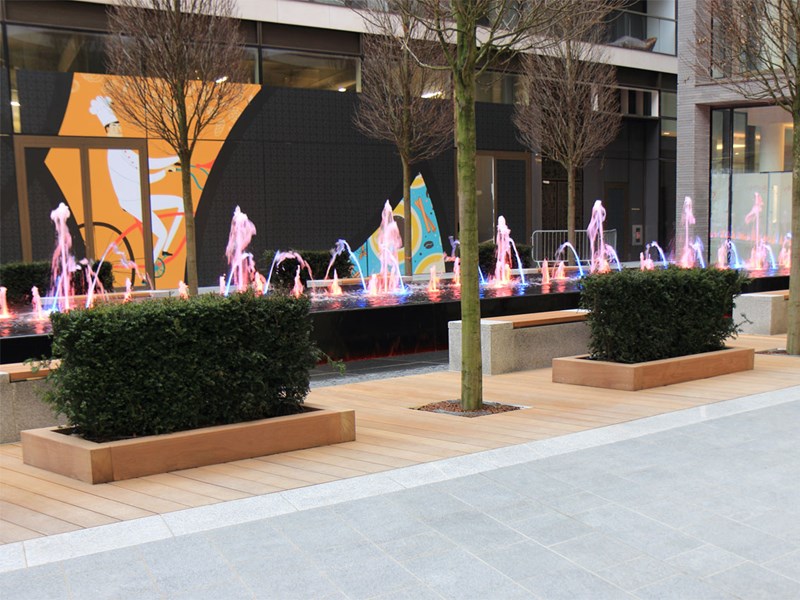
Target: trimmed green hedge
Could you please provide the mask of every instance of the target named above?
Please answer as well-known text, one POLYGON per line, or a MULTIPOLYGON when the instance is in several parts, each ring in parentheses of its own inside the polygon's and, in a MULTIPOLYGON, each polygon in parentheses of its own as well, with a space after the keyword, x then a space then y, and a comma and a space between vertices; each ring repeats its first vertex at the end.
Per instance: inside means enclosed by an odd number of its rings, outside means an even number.
MULTIPOLYGON (((298 265, 298 261, 292 257, 280 263, 275 269, 270 280, 270 286, 286 289, 293 287, 298 265)), ((331 259, 330 250, 295 250, 310 266, 315 279, 323 279, 331 259)), ((357 270, 353 266, 348 255, 341 253, 336 257, 329 276, 333 278, 333 270, 336 270, 339 278, 347 278, 357 275, 357 270)), ((274 250, 266 250, 263 255, 261 269, 262 274, 267 277, 276 253, 274 250)), ((310 278, 307 269, 302 269, 301 274, 301 280, 304 286, 310 278)))
MULTIPOLYGON (((7 288, 7 299, 12 304, 29 303, 31 299, 31 287, 37 286, 42 296, 47 295, 51 285, 51 263, 47 261, 38 261, 29 263, 9 263, 0 265, 0 285, 7 288)), ((101 266, 99 280, 107 291, 113 291, 113 275, 111 263, 104 262, 101 266)), ((84 294, 88 291, 84 271, 80 269, 72 274, 73 285, 76 294, 84 294)))
POLYGON ((582 281, 581 306, 590 311, 587 318, 590 329, 590 351, 592 358, 623 363, 642 362, 722 349, 728 337, 736 335, 739 329, 732 317, 733 300, 740 292, 746 278, 734 270, 702 269, 685 269, 671 267, 649 271, 629 270, 588 276, 582 281))
POLYGON ((265 297, 246 292, 225 298, 208 294, 187 300, 169 299, 123 304, 102 304, 92 309, 53 314, 53 357, 61 359, 61 365, 49 377, 53 384, 45 397, 83 437, 96 441, 128 438, 252 420, 300 412, 309 388, 309 376, 319 354, 310 337, 309 300, 276 295, 265 297))

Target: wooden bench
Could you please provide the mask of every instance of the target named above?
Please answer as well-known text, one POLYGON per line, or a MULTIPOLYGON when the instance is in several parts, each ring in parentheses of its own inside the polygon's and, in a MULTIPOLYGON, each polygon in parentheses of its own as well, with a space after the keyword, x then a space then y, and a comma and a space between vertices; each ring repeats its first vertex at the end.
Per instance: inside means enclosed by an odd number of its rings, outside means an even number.
POLYGON ((50 368, 41 368, 34 371, 31 365, 20 363, 0 364, 0 443, 19 442, 21 430, 46 427, 65 423, 64 419, 57 417, 52 408, 40 398, 46 384, 43 380, 50 373, 50 368))
POLYGON ((749 334, 771 335, 787 333, 788 323, 787 319, 789 294, 788 290, 773 291, 744 294, 735 299, 734 320, 741 325, 742 333, 749 334))
MULTIPOLYGON (((516 371, 549 367, 553 358, 557 357, 584 354, 588 351, 589 332, 585 312, 577 310, 564 310, 538 313, 531 313, 481 319, 481 342, 483 371, 484 375, 493 375, 516 371)), ((452 321, 448 323, 449 333, 449 370, 459 371, 461 367, 461 321, 452 321)))

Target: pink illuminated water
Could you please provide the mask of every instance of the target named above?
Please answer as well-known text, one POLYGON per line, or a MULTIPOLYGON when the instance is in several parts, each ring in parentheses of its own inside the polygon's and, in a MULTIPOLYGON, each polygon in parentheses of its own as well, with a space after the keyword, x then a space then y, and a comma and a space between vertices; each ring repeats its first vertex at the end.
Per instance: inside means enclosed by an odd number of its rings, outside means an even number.
POLYGON ((7 303, 7 288, 0 286, 0 318, 5 319, 10 318, 10 314, 7 303))
POLYGON ((229 290, 231 283, 240 292, 247 290, 256 280, 256 270, 253 255, 246 250, 256 232, 255 226, 241 210, 236 205, 233 217, 225 254, 228 260, 229 270, 228 284, 225 291, 226 295, 229 290))
POLYGON ((123 303, 130 302, 132 299, 132 283, 130 278, 126 278, 125 283, 126 290, 123 299, 123 303))
POLYGON ((511 283, 511 270, 516 257, 521 283, 525 284, 525 278, 520 259, 514 242, 510 235, 510 229, 507 225, 504 216, 498 216, 496 239, 496 261, 494 275, 492 282, 496 285, 507 285, 511 283))
POLYGON ((621 265, 615 249, 609 244, 605 243, 604 234, 604 223, 606 216, 606 210, 603 206, 601 200, 596 200, 592 209, 592 214, 589 225, 587 227, 587 236, 589 240, 590 248, 590 273, 604 273, 611 270, 611 262, 615 263, 618 270, 621 270, 621 265))
POLYGON ((544 259, 541 265, 541 276, 542 278, 541 282, 543 286, 550 284, 550 277, 548 261, 544 259))
POLYGON ((334 270, 333 279, 330 290, 330 294, 334 296, 339 296, 343 295, 343 291, 339 283, 338 278, 338 274, 336 270, 334 270))
POLYGON ((377 240, 379 250, 378 257, 381 265, 377 282, 378 292, 402 292, 404 288, 400 272, 398 253, 403 244, 397 224, 394 220, 392 208, 388 200, 387 200, 382 211, 380 229, 378 233, 377 240))
POLYGON ((178 284, 178 294, 181 299, 189 299, 189 290, 188 285, 181 280, 178 284))
POLYGON ((461 286, 460 277, 460 260, 459 256, 454 258, 453 277, 453 286, 461 286))
POLYGON ((781 268, 789 269, 791 266, 791 252, 792 238, 791 234, 787 234, 784 239, 782 245, 781 249, 778 256, 778 263, 781 268))
POLYGON ((54 224, 56 231, 56 247, 53 254, 51 264, 51 280, 52 288, 49 295, 54 298, 51 309, 65 311, 70 309, 74 293, 72 287, 72 273, 77 270, 74 258, 71 254, 72 240, 67 224, 70 214, 69 208, 61 202, 56 209, 52 211, 50 217, 54 224))
POLYGON ((684 228, 684 246, 679 261, 680 266, 686 268, 691 268, 695 266, 695 246, 690 241, 691 237, 690 232, 690 227, 696 223, 692 207, 692 200, 689 196, 685 196, 682 215, 682 221, 684 228))
POLYGON ((45 319, 46 315, 44 312, 40 295, 40 293, 37 286, 33 286, 31 290, 32 298, 32 311, 34 319, 39 320, 45 319))
POLYGON ((435 265, 432 265, 430 269, 430 273, 428 289, 429 292, 439 292, 439 280, 437 276, 436 267, 435 265))
MULTIPOLYGON (((263 284, 263 294, 267 294, 274 270, 282 263, 286 260, 291 259, 295 259, 298 264, 298 269, 295 280, 295 285, 293 289, 293 294, 299 280, 299 274, 303 268, 307 270, 310 279, 313 279, 313 274, 310 266, 299 253, 292 251, 287 251, 285 252, 276 252, 267 277, 263 284)), ((299 284, 302 288, 302 283, 299 284)))

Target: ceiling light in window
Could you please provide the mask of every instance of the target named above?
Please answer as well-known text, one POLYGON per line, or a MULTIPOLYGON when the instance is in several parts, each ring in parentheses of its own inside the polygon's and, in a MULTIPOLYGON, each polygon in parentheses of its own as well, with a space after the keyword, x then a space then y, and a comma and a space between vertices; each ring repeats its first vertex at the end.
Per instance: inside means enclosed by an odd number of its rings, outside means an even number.
POLYGON ((344 87, 339 87, 338 90, 340 92, 346 92, 346 88, 344 87))
POLYGON ((223 76, 215 80, 215 83, 220 84, 225 82, 228 80, 228 76, 223 76))
POLYGON ((10 103, 11 106, 17 107, 21 106, 19 101, 13 100, 10 103))
POLYGON ((426 99, 430 98, 434 98, 441 97, 443 92, 439 90, 435 90, 437 91, 427 92, 422 94, 421 97, 426 99))

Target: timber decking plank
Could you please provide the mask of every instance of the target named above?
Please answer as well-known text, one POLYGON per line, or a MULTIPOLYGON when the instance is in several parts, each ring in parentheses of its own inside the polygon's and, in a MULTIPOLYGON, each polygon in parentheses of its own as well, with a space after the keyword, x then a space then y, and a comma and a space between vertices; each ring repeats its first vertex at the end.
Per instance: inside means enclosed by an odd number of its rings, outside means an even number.
MULTIPOLYGON (((78 524, 129 519, 325 482, 537 440, 660 414, 800 384, 800 357, 775 355, 755 355, 755 370, 636 392, 622 392, 551 383, 551 369, 532 370, 484 378, 484 399, 529 406, 521 410, 474 419, 410 410, 412 406, 459 397, 460 373, 442 372, 313 389, 307 401, 320 405, 356 409, 358 429, 356 441, 151 476, 112 484, 91 485, 22 464, 20 444, 0 445, 0 482, 9 487, 0 494, 0 544, 81 528, 78 524)), ((731 344, 767 349, 785 346, 785 336, 744 336, 731 344)))

